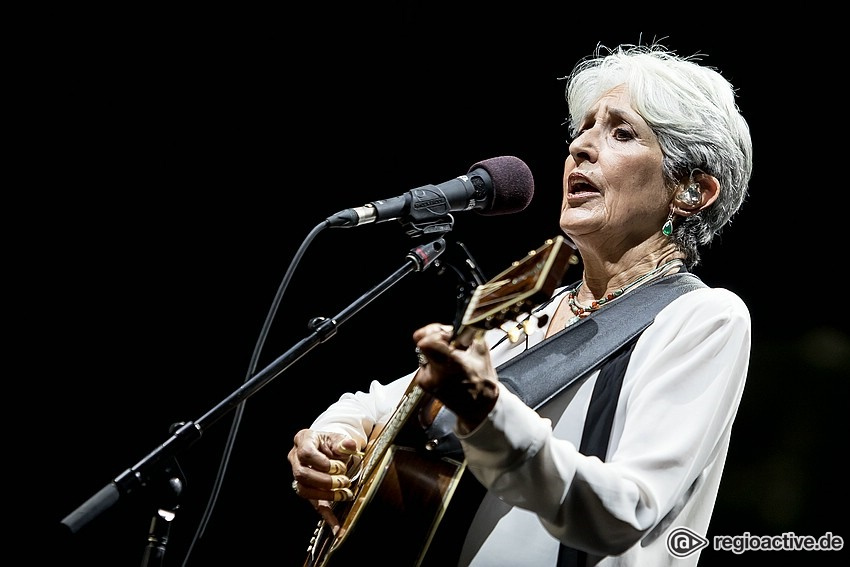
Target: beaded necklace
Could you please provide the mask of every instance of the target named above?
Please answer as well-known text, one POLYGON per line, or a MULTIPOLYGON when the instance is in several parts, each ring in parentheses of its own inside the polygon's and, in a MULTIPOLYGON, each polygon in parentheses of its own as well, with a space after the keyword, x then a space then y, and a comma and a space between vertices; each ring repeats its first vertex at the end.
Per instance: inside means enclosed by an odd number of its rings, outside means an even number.
POLYGON ((569 291, 568 296, 568 304, 574 316, 566 323, 565 327, 569 326, 592 313, 611 301, 621 296, 633 288, 657 275, 675 267, 681 267, 685 263, 680 259, 673 259, 642 275, 626 285, 608 294, 604 297, 593 301, 590 306, 584 306, 578 303, 576 299, 578 291, 585 282, 581 280, 576 287, 569 291))

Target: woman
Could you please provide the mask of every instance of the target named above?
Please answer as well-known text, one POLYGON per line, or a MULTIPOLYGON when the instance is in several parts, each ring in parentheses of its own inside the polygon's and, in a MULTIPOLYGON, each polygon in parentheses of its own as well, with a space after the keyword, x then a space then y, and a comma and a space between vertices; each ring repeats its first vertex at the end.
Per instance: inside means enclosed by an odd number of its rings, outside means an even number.
POLYGON ((454 428, 469 471, 487 491, 461 544, 459 565, 696 565, 706 535, 747 373, 750 348, 750 321, 747 307, 734 292, 704 285, 669 301, 625 353, 591 369, 545 405, 532 408, 499 381, 497 367, 534 345, 569 332, 632 294, 652 292, 668 275, 690 271, 700 263, 699 247, 709 244, 738 210, 746 196, 753 162, 749 129, 737 107, 732 86, 716 71, 661 47, 625 45, 609 50, 602 47, 577 65, 566 81, 572 139, 564 168, 560 228, 576 246, 584 264, 580 282, 561 288, 535 314, 541 330, 518 342, 500 340, 505 333, 497 328, 465 345, 453 339, 451 326, 434 323, 413 332, 422 365, 415 373, 383 386, 375 381, 368 392, 345 394, 296 437, 289 455, 296 493, 312 502, 330 526, 336 522, 330 502, 350 499, 355 492, 345 467, 350 455, 363 449, 374 427, 384 425, 412 380, 457 416, 454 428), (609 429, 588 409, 596 403, 595 384, 619 368, 609 429), (582 449, 599 430, 605 431, 601 447, 582 449))

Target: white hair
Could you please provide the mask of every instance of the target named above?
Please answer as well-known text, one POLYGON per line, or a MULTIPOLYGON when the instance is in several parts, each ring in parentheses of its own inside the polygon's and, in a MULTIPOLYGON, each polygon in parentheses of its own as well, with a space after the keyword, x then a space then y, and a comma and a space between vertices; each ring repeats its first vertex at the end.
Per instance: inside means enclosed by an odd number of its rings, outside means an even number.
POLYGON ((708 244, 732 218, 745 200, 752 171, 752 145, 749 128, 737 105, 733 87, 716 69, 698 63, 698 55, 682 57, 659 44, 633 45, 624 44, 612 49, 599 45, 592 55, 580 61, 567 78, 566 95, 570 114, 568 122, 571 135, 575 136, 588 111, 604 93, 616 86, 626 84, 634 108, 657 135, 664 157, 663 164, 664 174, 671 188, 689 176, 695 168, 718 178, 721 189, 718 199, 711 206, 681 222, 670 237, 687 256, 687 263, 691 267, 699 263, 698 246, 708 244))

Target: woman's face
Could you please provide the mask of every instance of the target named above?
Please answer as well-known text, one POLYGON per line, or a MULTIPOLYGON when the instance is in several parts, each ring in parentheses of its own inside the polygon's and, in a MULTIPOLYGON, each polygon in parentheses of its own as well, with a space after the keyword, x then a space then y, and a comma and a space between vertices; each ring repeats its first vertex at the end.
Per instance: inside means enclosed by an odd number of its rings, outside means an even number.
POLYGON ((656 136, 648 125, 632 107, 630 95, 624 84, 610 90, 599 99, 583 119, 579 133, 569 146, 570 154, 565 162, 563 182, 563 196, 560 225, 564 232, 578 244, 587 247, 606 247, 611 251, 631 248, 658 235, 669 211, 669 193, 665 186, 662 167, 662 151, 656 136))

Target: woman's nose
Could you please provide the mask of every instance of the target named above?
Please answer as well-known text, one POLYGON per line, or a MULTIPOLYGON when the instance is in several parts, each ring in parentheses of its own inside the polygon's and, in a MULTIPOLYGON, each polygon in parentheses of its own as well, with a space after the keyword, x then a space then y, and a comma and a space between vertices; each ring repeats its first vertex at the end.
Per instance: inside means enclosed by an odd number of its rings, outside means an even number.
POLYGON ((594 142, 594 133, 590 130, 585 130, 573 139, 569 146, 569 153, 577 163, 584 161, 594 161, 596 154, 596 146, 594 142))

